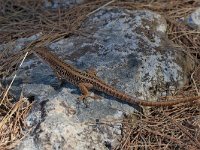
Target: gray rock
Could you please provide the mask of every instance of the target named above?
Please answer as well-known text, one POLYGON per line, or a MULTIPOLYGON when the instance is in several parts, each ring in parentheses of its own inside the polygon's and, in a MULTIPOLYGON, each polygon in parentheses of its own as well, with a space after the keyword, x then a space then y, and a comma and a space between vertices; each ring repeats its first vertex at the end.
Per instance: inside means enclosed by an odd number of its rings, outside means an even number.
POLYGON ((31 36, 28 38, 20 38, 15 41, 11 41, 11 42, 5 44, 1 44, 0 47, 0 52, 4 50, 8 50, 5 52, 9 53, 7 54, 10 55, 22 49, 26 46, 27 46, 27 43, 30 43, 37 40, 41 37, 42 33, 37 33, 39 34, 36 34, 32 36, 31 36))
POLYGON ((47 7, 54 8, 63 7, 68 8, 76 5, 81 4, 87 1, 85 0, 44 0, 44 6, 47 7))
MULTIPOLYGON (((38 102, 39 104, 34 109, 27 119, 27 122, 30 127, 35 125, 36 127, 32 134, 25 139, 16 149, 76 149, 102 149, 107 149, 104 143, 116 144, 121 134, 121 123, 119 123, 121 120, 123 115, 121 111, 115 110, 110 110, 107 107, 107 111, 104 106, 102 111, 99 107, 96 111, 97 105, 94 104, 87 108, 85 106, 81 106, 78 109, 76 102, 77 96, 73 96, 75 95, 70 92, 74 89, 66 88, 62 88, 62 90, 56 93, 56 91, 50 86, 39 84, 28 84, 24 86, 24 95, 37 95, 38 102), (101 116, 101 120, 96 119, 101 116), (84 112, 84 114, 81 113, 84 112)), ((100 102, 99 103, 95 102, 100 106, 100 102)))
POLYGON ((61 58, 81 69, 85 70, 88 68, 96 68, 98 75, 99 76, 110 84, 132 95, 135 95, 141 98, 155 100, 159 96, 168 94, 164 88, 169 91, 182 86, 187 80, 187 72, 192 69, 193 61, 180 50, 175 48, 165 35, 166 27, 166 21, 159 15, 149 11, 132 11, 120 9, 113 9, 111 8, 102 10, 91 16, 85 22, 83 26, 85 33, 83 34, 89 33, 87 37, 81 36, 74 36, 51 44, 50 48, 54 50, 61 58))
POLYGON ((184 19, 189 26, 197 30, 200 30, 200 7, 198 8, 188 16, 184 19))
MULTIPOLYGON (((162 95, 168 95, 175 88, 181 87, 187 80, 187 74, 192 68, 193 64, 189 57, 180 50, 175 48, 165 35, 166 27, 166 21, 159 15, 150 11, 140 10, 142 11, 130 11, 125 9, 113 8, 105 8, 93 14, 86 20, 82 26, 84 33, 80 36, 72 36, 49 45, 50 49, 68 63, 72 64, 83 71, 89 68, 96 68, 97 75, 111 85, 129 94, 144 99, 155 100, 162 95)), ((26 60, 18 75, 21 81, 20 86, 23 90, 24 95, 29 97, 33 96, 37 102, 30 115, 27 119, 28 126, 36 126, 31 135, 22 142, 16 149, 27 149, 26 145, 31 142, 28 149, 106 149, 110 149, 116 145, 121 135, 121 123, 119 123, 123 117, 124 113, 128 114, 135 111, 134 107, 117 101, 114 98, 98 93, 103 97, 99 100, 88 99, 87 105, 77 100, 80 94, 77 88, 69 84, 58 83, 58 80, 49 66, 43 63, 35 57, 26 60)))

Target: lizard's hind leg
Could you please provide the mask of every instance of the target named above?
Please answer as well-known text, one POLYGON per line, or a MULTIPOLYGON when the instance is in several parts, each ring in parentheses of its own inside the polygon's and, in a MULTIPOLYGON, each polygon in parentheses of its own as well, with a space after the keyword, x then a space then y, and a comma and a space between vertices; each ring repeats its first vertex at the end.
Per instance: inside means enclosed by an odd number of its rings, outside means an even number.
POLYGON ((79 83, 79 85, 78 86, 82 94, 79 98, 81 100, 83 100, 87 98, 88 97, 95 99, 98 99, 99 97, 95 95, 93 96, 90 95, 89 90, 91 90, 93 87, 94 86, 90 83, 79 83))

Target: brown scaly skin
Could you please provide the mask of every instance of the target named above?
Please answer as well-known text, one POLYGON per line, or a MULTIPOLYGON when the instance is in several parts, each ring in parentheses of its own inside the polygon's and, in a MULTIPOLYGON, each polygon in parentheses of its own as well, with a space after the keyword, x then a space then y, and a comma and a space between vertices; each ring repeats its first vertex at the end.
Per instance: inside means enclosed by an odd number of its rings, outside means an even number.
POLYGON ((159 102, 152 102, 139 99, 135 97, 129 95, 123 92, 118 90, 104 82, 104 81, 100 79, 93 73, 88 72, 84 72, 78 69, 71 65, 66 63, 57 56, 44 47, 39 47, 41 48, 36 48, 33 50, 33 54, 34 53, 41 58, 50 65, 58 77, 65 80, 70 83, 76 85, 74 86, 78 86, 82 94, 79 99, 85 99, 83 98, 91 97, 89 94, 89 90, 92 89, 103 92, 111 96, 118 98, 118 99, 128 103, 131 104, 135 105, 136 104, 144 106, 170 106, 175 105, 180 103, 184 103, 192 101, 197 100, 200 98, 200 96, 171 101, 159 102))

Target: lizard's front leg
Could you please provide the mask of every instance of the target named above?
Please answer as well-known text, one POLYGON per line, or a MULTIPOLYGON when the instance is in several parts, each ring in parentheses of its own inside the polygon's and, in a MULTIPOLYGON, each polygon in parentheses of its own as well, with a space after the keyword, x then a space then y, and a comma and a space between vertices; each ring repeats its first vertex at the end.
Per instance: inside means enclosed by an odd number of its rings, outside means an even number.
POLYGON ((55 71, 56 75, 59 80, 62 80, 62 77, 59 73, 55 71))
POLYGON ((96 96, 91 96, 89 92, 89 90, 93 88, 93 85, 90 83, 79 83, 79 85, 78 86, 82 94, 79 98, 81 100, 83 100, 87 98, 88 97, 90 97, 94 99, 100 98, 99 97, 95 95, 96 96))
POLYGON ((95 69, 93 68, 88 68, 90 69, 86 70, 86 73, 90 74, 92 76, 97 77, 97 73, 95 69))

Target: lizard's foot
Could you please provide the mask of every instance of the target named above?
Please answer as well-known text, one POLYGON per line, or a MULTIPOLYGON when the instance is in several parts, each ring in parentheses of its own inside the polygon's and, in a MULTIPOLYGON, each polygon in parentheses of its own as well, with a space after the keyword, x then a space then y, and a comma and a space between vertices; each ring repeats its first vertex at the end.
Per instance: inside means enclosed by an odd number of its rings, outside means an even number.
POLYGON ((92 95, 94 96, 90 95, 90 92, 88 90, 94 87, 93 86, 91 83, 79 83, 79 88, 82 94, 78 99, 83 101, 88 97, 92 98, 93 99, 99 99, 100 97, 96 95, 92 95))
POLYGON ((103 98, 102 97, 98 95, 94 94, 95 95, 90 97, 93 98, 95 100, 103 98))
POLYGON ((100 96, 96 95, 92 96, 88 94, 89 95, 82 95, 79 97, 77 98, 80 100, 85 104, 86 108, 90 107, 89 106, 86 99, 87 98, 89 97, 95 100, 100 98, 100 96))
POLYGON ((82 95, 79 97, 77 98, 82 101, 86 99, 88 96, 89 95, 82 95))

